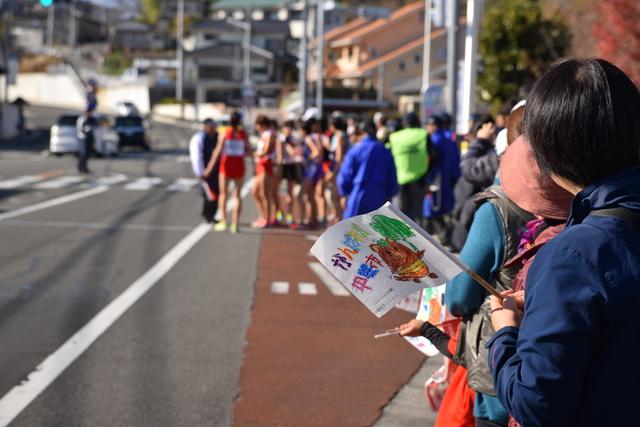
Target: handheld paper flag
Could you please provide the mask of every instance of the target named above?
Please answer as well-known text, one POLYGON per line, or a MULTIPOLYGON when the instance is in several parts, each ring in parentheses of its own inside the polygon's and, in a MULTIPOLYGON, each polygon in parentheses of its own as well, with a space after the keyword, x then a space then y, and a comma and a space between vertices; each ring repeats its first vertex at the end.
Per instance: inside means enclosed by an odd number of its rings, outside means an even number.
POLYGON ((206 181, 200 181, 201 186, 204 192, 205 196, 208 201, 212 201, 217 200, 217 196, 211 189, 209 185, 206 181))
MULTIPOLYGON (((428 321, 434 325, 440 324, 446 320, 446 311, 443 302, 443 298, 445 285, 432 288, 425 288, 422 292, 419 311, 416 318, 423 321, 428 321)), ((419 351, 428 356, 432 357, 439 353, 438 349, 426 338, 421 335, 416 337, 404 337, 407 341, 419 351)))
POLYGON ((388 203, 373 212, 344 220, 325 231, 312 247, 311 253, 349 290, 371 311, 378 317, 384 316, 401 299, 424 288, 442 285, 466 269, 465 265, 395 207, 388 203))

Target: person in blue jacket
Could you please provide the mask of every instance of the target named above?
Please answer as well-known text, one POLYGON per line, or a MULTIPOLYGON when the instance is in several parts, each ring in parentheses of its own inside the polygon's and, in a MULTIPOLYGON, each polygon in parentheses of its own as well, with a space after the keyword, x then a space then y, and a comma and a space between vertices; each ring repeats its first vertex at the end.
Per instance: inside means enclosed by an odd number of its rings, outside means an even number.
POLYGON ((379 208, 394 197, 399 191, 395 166, 393 158, 390 152, 376 137, 377 130, 373 120, 367 120, 363 127, 366 135, 363 140, 348 151, 345 159, 340 168, 337 179, 337 184, 341 197, 347 197, 346 208, 342 217, 346 218, 370 212, 379 208))
POLYGON ((540 165, 558 185, 575 195, 565 230, 539 251, 527 274, 525 295, 505 295, 504 301, 492 298, 491 319, 496 332, 488 344, 488 360, 498 398, 515 419, 523 426, 615 426, 638 425, 637 393, 634 388, 640 381, 640 366, 635 359, 640 350, 640 177, 640 93, 632 81, 615 66, 603 60, 567 60, 555 66, 537 81, 527 99, 524 122, 524 131, 540 165))
POLYGON ((426 221, 426 231, 431 234, 437 236, 444 245, 448 244, 449 233, 446 216, 453 210, 455 204, 454 187, 461 174, 460 165, 460 152, 457 145, 444 127, 444 120, 438 116, 431 116, 427 122, 427 127, 431 162, 427 177, 428 187, 430 191, 424 200, 423 209, 423 216, 426 221))

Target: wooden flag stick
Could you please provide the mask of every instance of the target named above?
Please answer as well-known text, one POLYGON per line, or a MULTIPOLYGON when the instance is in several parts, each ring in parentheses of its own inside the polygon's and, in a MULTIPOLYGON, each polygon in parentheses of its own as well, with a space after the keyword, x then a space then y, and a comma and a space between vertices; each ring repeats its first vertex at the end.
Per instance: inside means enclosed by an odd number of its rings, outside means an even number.
POLYGON ((460 321, 462 319, 458 318, 453 318, 455 319, 446 320, 442 322, 435 324, 432 326, 438 327, 442 327, 448 324, 460 321))
POLYGON ((497 298, 501 301, 504 299, 502 295, 482 277, 470 269, 463 270, 468 274, 489 293, 497 298))

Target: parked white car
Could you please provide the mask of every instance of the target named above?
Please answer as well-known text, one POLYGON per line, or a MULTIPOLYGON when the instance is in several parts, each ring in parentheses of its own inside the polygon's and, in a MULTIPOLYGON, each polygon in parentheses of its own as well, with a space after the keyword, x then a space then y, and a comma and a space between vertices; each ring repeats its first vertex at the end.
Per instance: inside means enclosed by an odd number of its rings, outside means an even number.
POLYGON ((78 150, 78 141, 76 131, 76 122, 79 115, 64 115, 59 117, 58 122, 51 127, 49 151, 54 154, 59 155, 66 153, 76 153, 78 150))
MULTIPOLYGON (((62 115, 58 120, 56 124, 51 127, 49 151, 56 155, 61 155, 67 153, 77 153, 79 148, 79 142, 77 137, 76 124, 79 115, 62 115)), ((101 155, 116 155, 118 152, 118 145, 119 137, 108 118, 100 115, 96 115, 96 120, 98 125, 94 130, 94 150, 101 155)))

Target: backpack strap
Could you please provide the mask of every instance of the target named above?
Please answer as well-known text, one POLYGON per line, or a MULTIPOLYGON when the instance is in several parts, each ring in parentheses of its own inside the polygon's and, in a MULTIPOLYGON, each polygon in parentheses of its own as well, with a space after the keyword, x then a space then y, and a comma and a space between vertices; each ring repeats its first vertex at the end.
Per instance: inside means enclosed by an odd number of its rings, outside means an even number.
POLYGON ((590 215, 604 217, 609 217, 618 218, 637 230, 640 231, 640 212, 626 208, 622 207, 614 207, 616 208, 611 208, 595 210, 590 213, 590 215))

